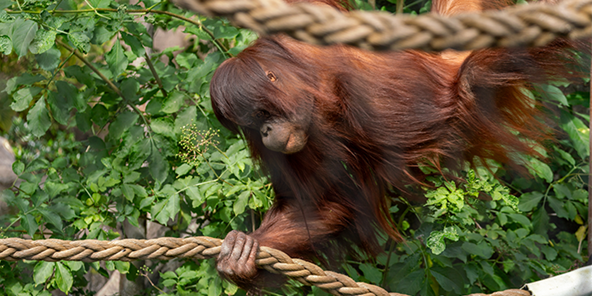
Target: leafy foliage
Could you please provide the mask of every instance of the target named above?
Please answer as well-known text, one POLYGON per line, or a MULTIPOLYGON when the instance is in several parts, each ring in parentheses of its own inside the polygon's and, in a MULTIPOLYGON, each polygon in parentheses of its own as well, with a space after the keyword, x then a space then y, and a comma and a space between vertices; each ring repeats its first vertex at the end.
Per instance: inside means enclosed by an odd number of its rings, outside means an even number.
MULTIPOLYGON (((209 81, 218 64, 247 47, 257 36, 250 31, 233 27, 222 19, 207 19, 181 10, 165 1, 144 0, 132 5, 108 0, 18 1, 0 0, 0 58, 5 62, 0 69, 12 78, 0 82, 0 117, 12 117, 11 127, 0 126, 14 145, 17 159, 12 168, 20 180, 17 186, 3 192, 3 199, 10 205, 10 213, 0 216, 0 237, 79 239, 110 239, 128 237, 120 226, 124 222, 138 228, 146 219, 167 227, 166 236, 202 235, 222 238, 231 229, 250 231, 255 229, 274 197, 268 180, 251 159, 243 139, 222 128, 212 113, 209 98, 209 81), (155 52, 155 29, 184 30, 189 39, 185 48, 173 47, 155 52)), ((376 258, 342 264, 342 271, 359 281, 367 281, 401 293, 428 295, 453 295, 505 289, 576 268, 585 260, 587 203, 586 180, 589 159, 588 92, 574 92, 564 96, 565 85, 559 84, 540 87, 557 131, 557 140, 546 144, 548 160, 529 158, 522 160, 534 177, 528 178, 494 163, 491 170, 468 167, 452 179, 435 173, 425 191, 426 203, 417 204, 400 197, 393 198, 392 212, 407 241, 398 245, 384 238, 385 253, 376 258)), ((0 287, 9 295, 49 295, 53 289, 76 295, 91 295, 85 275, 94 272, 107 276, 109 270, 117 270, 132 280, 148 277, 152 271, 127 263, 29 262, 0 262, 0 287)), ((198 262, 186 261, 177 269, 160 273, 160 279, 144 294, 195 295, 245 294, 233 285, 220 280, 211 261, 198 262)), ((309 294, 324 295, 318 288, 299 287, 281 292, 290 295, 309 294)), ((401 8, 406 12, 425 12, 430 2, 401 8)), ((384 10, 397 11, 396 1, 377 2, 384 10)), ((357 6, 372 9, 368 3, 359 2, 357 6)))

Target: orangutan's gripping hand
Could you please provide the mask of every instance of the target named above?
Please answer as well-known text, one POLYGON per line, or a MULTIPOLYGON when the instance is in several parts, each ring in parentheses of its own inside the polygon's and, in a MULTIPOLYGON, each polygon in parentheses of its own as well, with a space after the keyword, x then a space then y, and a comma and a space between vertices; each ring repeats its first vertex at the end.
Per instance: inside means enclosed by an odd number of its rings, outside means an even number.
POLYGON ((251 283, 257 274, 257 271, 255 261, 259 246, 258 241, 251 236, 241 232, 233 230, 225 238, 221 247, 220 253, 217 259, 217 269, 220 275, 226 279, 227 279, 242 287, 244 283, 251 283))

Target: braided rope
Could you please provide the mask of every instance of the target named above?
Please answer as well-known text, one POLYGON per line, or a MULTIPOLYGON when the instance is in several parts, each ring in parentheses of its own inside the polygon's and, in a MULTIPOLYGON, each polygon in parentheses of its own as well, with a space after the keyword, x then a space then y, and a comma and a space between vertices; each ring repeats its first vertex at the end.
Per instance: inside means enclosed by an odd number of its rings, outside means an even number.
MULTIPOLYGON (((220 252, 222 239, 207 237, 191 237, 189 238, 161 238, 145 240, 129 239, 110 241, 89 240, 71 241, 54 239, 38 240, 26 240, 18 238, 0 239, 0 260, 15 261, 23 260, 64 261, 82 261, 86 262, 101 261, 165 260, 176 258, 197 259, 207 259, 216 257, 220 252)), ((323 270, 318 266, 304 260, 291 258, 283 252, 272 248, 261 246, 256 258, 256 263, 258 267, 274 273, 283 275, 310 286, 316 286, 334 295, 383 296, 407 296, 402 294, 390 293, 380 287, 365 283, 357 282, 345 275, 323 270)), ((529 296, 530 292, 519 290, 507 290, 492 295, 501 296, 529 296)), ((476 296, 485 294, 474 294, 476 296)))
MULTIPOLYGON (((37 240, 26 240, 18 238, 0 239, 0 260, 15 261, 23 260, 66 261, 82 261, 86 262, 99 261, 167 260, 175 258, 198 259, 215 258, 220 252, 222 240, 208 237, 192 237, 190 238, 162 238, 146 240, 128 239, 109 241, 90 240, 68 241, 55 239, 37 240)), ((255 263, 260 267, 273 273, 282 274, 310 286, 314 285, 334 295, 386 296, 390 295, 386 290, 374 285, 363 283, 358 283, 346 276, 335 272, 324 271, 319 267, 309 262, 298 259, 293 259, 281 251, 261 246, 255 263)))
POLYGON ((495 47, 542 46, 560 37, 576 39, 592 36, 592 0, 567 0, 555 5, 539 3, 535 4, 513 6, 501 11, 489 11, 478 13, 469 13, 448 17, 432 14, 424 14, 419 16, 403 15, 396 16, 386 12, 353 11, 348 13, 343 13, 325 5, 316 5, 309 3, 287 4, 281 0, 175 0, 177 5, 208 16, 221 16, 229 18, 234 25, 251 29, 263 35, 283 32, 299 40, 314 44, 324 45, 341 43, 371 50, 391 50, 418 49, 430 51, 439 51, 450 48, 460 50, 470 50, 495 47))

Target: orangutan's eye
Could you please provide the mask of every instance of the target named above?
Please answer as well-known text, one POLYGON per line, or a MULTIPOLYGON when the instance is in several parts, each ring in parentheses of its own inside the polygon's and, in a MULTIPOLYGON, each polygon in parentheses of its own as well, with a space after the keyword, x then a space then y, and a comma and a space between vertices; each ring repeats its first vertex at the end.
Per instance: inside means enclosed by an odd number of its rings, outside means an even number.
POLYGON ((273 72, 269 71, 267 71, 266 74, 268 78, 269 78, 271 82, 273 82, 277 80, 277 78, 273 72))
POLYGON ((268 111, 264 110, 259 110, 255 112, 254 117, 260 120, 265 120, 269 119, 271 115, 268 111))

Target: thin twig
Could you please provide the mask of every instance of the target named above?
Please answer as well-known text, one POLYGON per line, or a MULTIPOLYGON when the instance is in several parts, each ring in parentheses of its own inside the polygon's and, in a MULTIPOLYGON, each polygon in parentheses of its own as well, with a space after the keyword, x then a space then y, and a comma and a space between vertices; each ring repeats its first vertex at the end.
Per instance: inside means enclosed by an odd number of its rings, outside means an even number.
MULTIPOLYGON (((224 54, 228 54, 231 56, 228 52, 229 49, 216 39, 213 33, 208 29, 204 27, 202 23, 198 20, 191 19, 171 12, 159 10, 145 9, 130 9, 126 11, 131 14, 134 13, 139 13, 146 14, 151 13, 167 15, 190 23, 195 25, 199 27, 210 36, 213 42, 222 50, 224 54)), ((102 12, 119 12, 118 9, 106 8, 98 8, 94 9, 67 10, 56 10, 52 13, 60 13, 64 14, 73 13, 82 13, 91 12, 95 13, 102 12)), ((40 14, 44 11, 27 10, 29 11, 16 11, 5 9, 6 12, 10 14, 18 14, 23 13, 36 14, 40 14)))
POLYGON ((158 85, 164 97, 167 97, 168 95, 166 91, 163 86, 162 82, 155 69, 150 57, 148 53, 146 51, 145 55, 146 61, 148 66, 158 85))
POLYGON ((93 65, 77 50, 72 48, 60 40, 56 40, 57 43, 61 46, 74 53, 74 55, 78 58, 84 63, 94 72, 105 82, 106 82, 108 86, 122 98, 125 99, 124 95, 123 94, 118 87, 105 76, 93 65))
POLYGON ((402 0, 397 0, 396 7, 396 14, 402 14, 404 11, 404 2, 406 1, 402 0))

